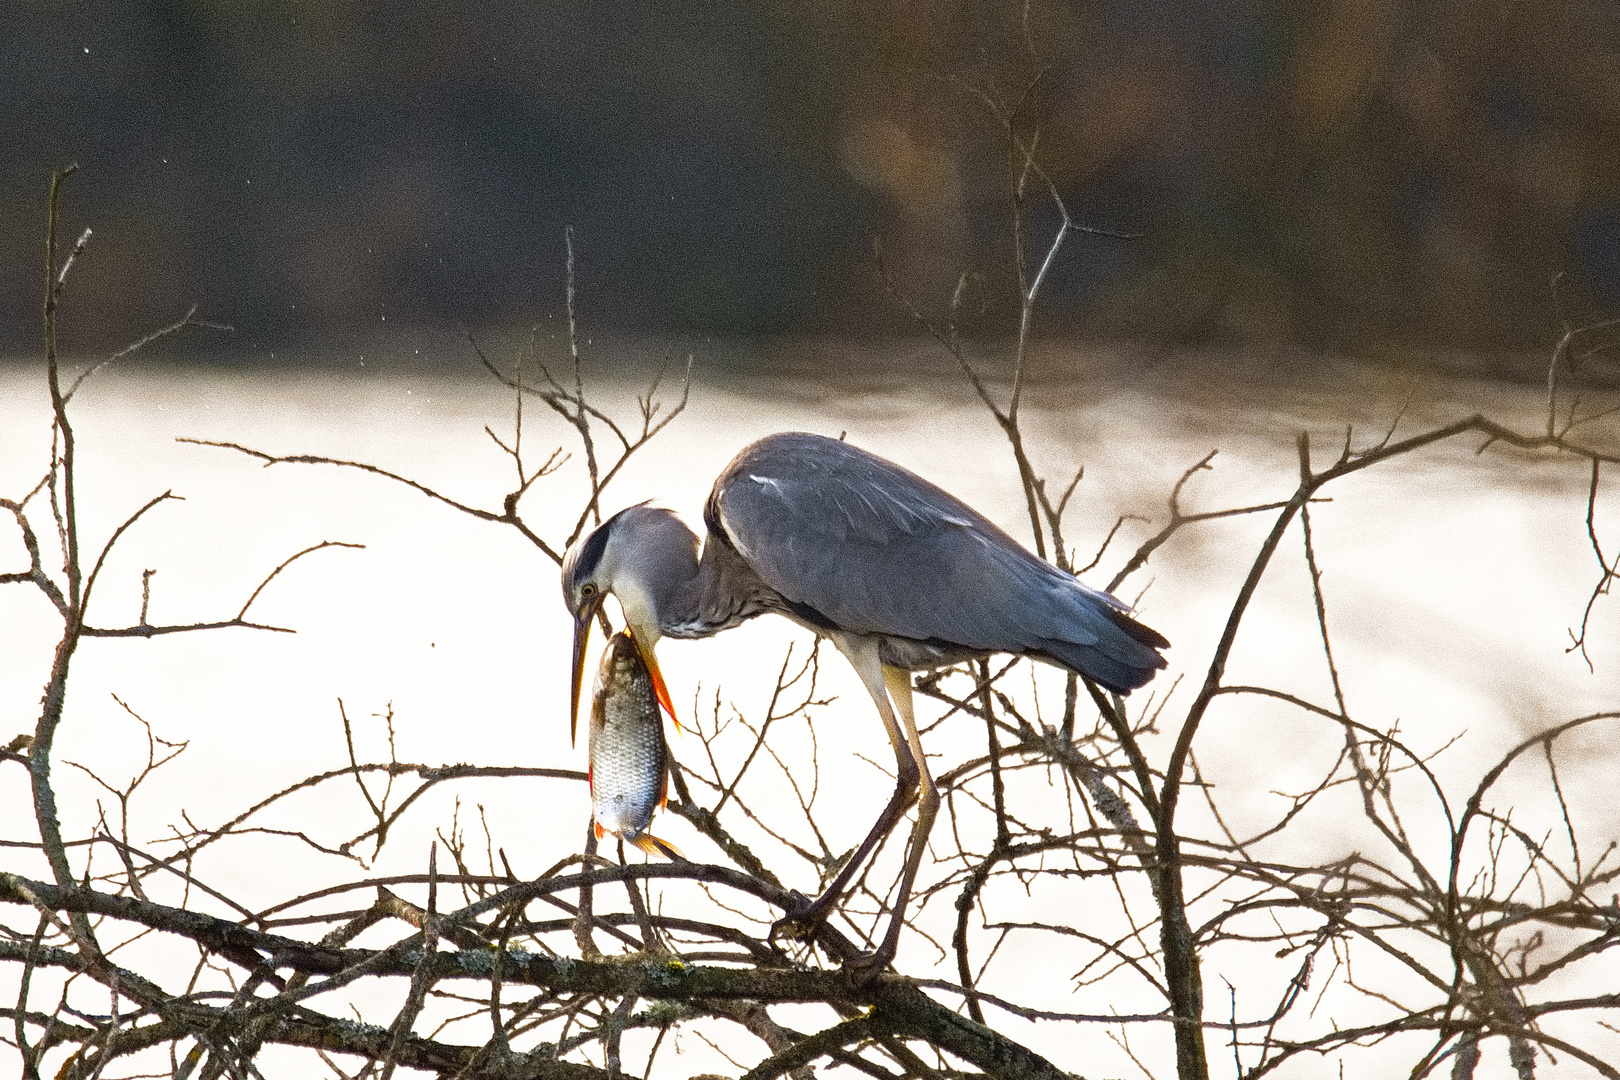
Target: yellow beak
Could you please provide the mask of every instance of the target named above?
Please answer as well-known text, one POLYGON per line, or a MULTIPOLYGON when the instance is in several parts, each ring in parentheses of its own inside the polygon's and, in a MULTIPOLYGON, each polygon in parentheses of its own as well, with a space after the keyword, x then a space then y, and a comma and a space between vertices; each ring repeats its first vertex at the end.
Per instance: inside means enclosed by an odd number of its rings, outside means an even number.
POLYGON ((666 685, 662 677, 653 648, 645 646, 635 634, 633 628, 627 628, 627 632, 635 644, 651 678, 656 699, 675 726, 678 733, 683 731, 677 717, 666 685))
POLYGON ((571 743, 577 742, 577 722, 582 691, 584 662, 592 623, 601 607, 604 597, 600 596, 583 604, 575 619, 571 696, 570 729, 571 743))

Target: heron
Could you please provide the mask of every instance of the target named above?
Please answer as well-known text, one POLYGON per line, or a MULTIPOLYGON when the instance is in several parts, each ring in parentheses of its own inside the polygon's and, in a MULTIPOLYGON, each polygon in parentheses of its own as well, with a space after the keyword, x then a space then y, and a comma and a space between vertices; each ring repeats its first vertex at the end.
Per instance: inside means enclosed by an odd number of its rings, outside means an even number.
POLYGON ((903 467, 839 439, 798 432, 770 435, 744 448, 717 478, 703 510, 707 536, 701 541, 673 512, 644 503, 621 510, 571 546, 562 562, 561 591, 575 623, 570 731, 577 730, 582 673, 591 624, 609 593, 615 597, 648 666, 660 703, 675 716, 653 647, 660 639, 709 637, 765 613, 781 614, 836 645, 870 694, 896 757, 896 789, 869 834, 819 897, 788 913, 773 930, 801 937, 833 911, 856 872, 917 797, 918 810, 886 932, 877 948, 851 962, 856 974, 870 977, 887 968, 896 954, 905 909, 940 802, 920 741, 913 710, 911 674, 1003 652, 1050 662, 1122 694, 1145 685, 1165 665, 1166 638, 1132 618, 1126 604, 1038 557, 964 502, 903 467))

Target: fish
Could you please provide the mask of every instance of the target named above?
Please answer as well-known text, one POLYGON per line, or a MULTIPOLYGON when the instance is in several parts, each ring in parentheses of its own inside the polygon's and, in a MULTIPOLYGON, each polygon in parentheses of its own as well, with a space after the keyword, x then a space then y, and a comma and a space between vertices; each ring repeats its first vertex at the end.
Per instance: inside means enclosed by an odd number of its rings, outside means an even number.
POLYGON ((674 859, 684 858, 676 847, 646 832, 655 812, 666 804, 671 764, 663 727, 660 700, 652 673, 629 629, 613 634, 604 650, 592 698, 589 733, 589 776, 594 831, 597 839, 610 832, 646 852, 674 859))

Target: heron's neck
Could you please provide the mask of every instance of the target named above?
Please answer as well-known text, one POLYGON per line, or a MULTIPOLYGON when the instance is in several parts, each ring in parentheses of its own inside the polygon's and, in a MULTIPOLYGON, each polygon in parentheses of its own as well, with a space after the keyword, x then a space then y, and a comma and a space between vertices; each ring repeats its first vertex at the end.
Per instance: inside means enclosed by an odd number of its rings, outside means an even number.
POLYGON ((698 538, 684 523, 668 512, 649 512, 635 516, 633 526, 616 534, 609 559, 614 563, 609 587, 623 608, 625 618, 645 645, 652 646, 660 636, 695 636, 682 630, 694 620, 701 591, 697 583, 699 577, 698 538))
POLYGON ((768 601, 774 594, 730 546, 710 535, 704 542, 701 556, 682 578, 670 581, 667 591, 653 600, 660 631, 667 636, 681 638, 705 637, 736 625, 773 607, 768 601))

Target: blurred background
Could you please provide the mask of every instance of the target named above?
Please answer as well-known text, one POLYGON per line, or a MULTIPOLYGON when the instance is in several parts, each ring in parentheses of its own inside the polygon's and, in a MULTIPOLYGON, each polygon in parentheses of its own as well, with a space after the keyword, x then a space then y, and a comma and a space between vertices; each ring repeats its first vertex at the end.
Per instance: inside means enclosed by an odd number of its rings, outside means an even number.
POLYGON ((238 333, 186 342, 221 362, 266 362, 277 349, 349 348, 395 334, 527 326, 562 311, 565 224, 575 228, 582 320, 595 331, 647 332, 681 341, 811 335, 882 338, 911 328, 874 267, 873 240, 921 308, 943 312, 960 273, 973 273, 965 304, 980 334, 1006 333, 1014 306, 1007 147, 986 100, 1025 101, 1021 131, 1038 134, 1041 158, 1078 221, 1140 238, 1076 237, 1057 265, 1042 316, 1049 332, 1154 351, 1239 350, 1299 366, 1331 353, 1399 363, 1544 352, 1561 325, 1620 312, 1620 6, 1601 0, 1476 3, 1385 0, 1094 0, 1020 3, 824 0, 546 2, 125 0, 70 4, 8 0, 0 27, 0 354, 35 352, 44 196, 51 169, 78 161, 66 228, 94 225, 93 271, 77 270, 68 345, 100 350, 173 318, 193 302, 238 333))
MULTIPOLYGON (((145 821, 225 821, 245 800, 345 759, 338 699, 381 746, 377 713, 397 712, 401 755, 419 760, 582 764, 565 737, 566 636, 553 565, 521 539, 354 470, 273 468, 175 436, 369 461, 481 507, 500 507, 512 466, 484 432, 509 436, 512 398, 476 366, 460 327, 506 363, 516 334, 538 324, 546 358, 559 356, 569 225, 595 401, 625 421, 646 360, 697 353, 691 410, 611 488, 611 508, 654 496, 694 522, 712 477, 749 438, 788 427, 840 434, 937 479, 1022 538, 1029 528, 1004 435, 885 287, 872 247, 921 311, 942 317, 963 274, 962 311, 973 345, 995 350, 1016 325, 1008 147, 992 107, 1011 108, 1077 222, 1137 238, 1074 235, 1055 264, 1039 313, 1041 383, 1021 415, 1036 470, 1058 482, 1087 465, 1065 530, 1085 559, 1128 513, 1111 565, 1163 522, 1165 493, 1213 446, 1222 454, 1185 492, 1189 511, 1284 499, 1296 481, 1295 431, 1310 431, 1320 467, 1355 424, 1355 446, 1483 410, 1525 431, 1541 430, 1548 355, 1564 324, 1620 316, 1620 5, 1610 0, 1074 0, 993 0, 387 0, 0 0, 0 494, 20 499, 52 460, 50 408, 38 362, 45 196, 51 171, 75 161, 62 232, 96 231, 69 283, 62 338, 77 362, 106 354, 196 305, 236 333, 187 332, 90 380, 74 400, 81 529, 102 539, 159 490, 184 492, 128 533, 96 591, 107 624, 133 624, 151 567, 153 620, 226 618, 282 557, 325 538, 368 545, 299 561, 253 609, 298 635, 178 635, 81 653, 58 759, 114 767, 136 749, 120 700, 193 749, 152 793, 145 821)), ((1588 469, 1446 443, 1311 510, 1342 673, 1361 719, 1402 728, 1425 755, 1469 735, 1436 766, 1457 792, 1530 731, 1613 703, 1616 606, 1591 608, 1591 666, 1566 648, 1599 579, 1587 530, 1588 469)), ((1175 671, 1200 674, 1269 521, 1242 516, 1181 533, 1125 597, 1174 642, 1175 671)), ((1341 734, 1233 709, 1201 736, 1198 759, 1251 821, 1341 752, 1341 734)), ((1329 701, 1326 672, 1302 652, 1317 635, 1312 588, 1295 546, 1255 596, 1232 677, 1329 701)), ((581 835, 534 830, 536 805, 583 824, 585 792, 525 782, 442 790, 391 848, 411 868, 459 794, 484 801, 526 875, 581 835)), ((761 619, 752 630, 670 647, 676 701, 767 702, 788 624, 761 619)), ((0 743, 32 721, 58 621, 53 609, 17 588, 0 602, 0 743)), ((286 895, 287 874, 351 874, 266 838, 217 873, 263 903, 286 895)), ((557 543, 586 480, 579 455, 531 492, 529 519, 557 543)), ((1565 787, 1599 839, 1619 833, 1604 746, 1565 787)), ((58 768, 61 806, 82 832, 101 792, 72 769, 58 768)), ((832 724, 864 699, 846 664, 824 664, 832 724)), ((361 803, 347 787, 343 804, 303 803, 277 824, 335 823, 361 803)), ((576 447, 563 421, 534 409, 524 445, 576 447)), ((873 781, 861 758, 828 754, 827 792, 873 781)), ((875 761, 889 754, 876 725, 852 720, 838 738, 875 761)), ((1336 852, 1355 838, 1332 816, 1299 842, 1336 852)), ((945 727, 930 745, 962 761, 981 734, 945 727)), ((1596 528, 1612 553, 1613 486, 1601 489, 1596 528)), ((1040 970, 1070 986, 1066 954, 1041 953, 1040 970)), ((1136 1067, 1099 1038, 1103 1076, 1136 1067)), ((1031 235, 1042 249, 1057 219, 1038 202, 1031 235)), ((12 784, 0 820, 26 815, 27 789, 12 784)), ((844 832, 855 842, 871 807, 853 800, 844 832)), ((1611 448, 1620 416, 1578 437, 1611 448)))

